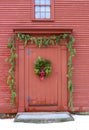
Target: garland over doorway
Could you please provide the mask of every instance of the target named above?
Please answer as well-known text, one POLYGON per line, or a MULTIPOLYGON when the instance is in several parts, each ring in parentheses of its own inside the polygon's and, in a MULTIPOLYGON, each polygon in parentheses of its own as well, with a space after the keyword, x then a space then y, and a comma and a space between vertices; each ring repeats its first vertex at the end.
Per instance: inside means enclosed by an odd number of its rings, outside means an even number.
POLYGON ((19 40, 24 42, 24 47, 25 47, 29 44, 34 44, 38 47, 40 48, 43 47, 47 47, 51 45, 62 45, 61 39, 62 40, 66 40, 66 44, 65 45, 67 48, 69 53, 68 64, 68 71, 67 75, 68 79, 68 83, 69 99, 69 104, 68 104, 71 109, 73 110, 73 97, 72 95, 73 91, 72 72, 74 68, 73 67, 72 62, 73 58, 76 53, 76 51, 73 47, 75 40, 73 36, 71 36, 73 35, 68 33, 64 33, 57 35, 53 35, 49 37, 34 37, 28 34, 21 33, 17 33, 15 34, 11 37, 9 42, 7 46, 10 50, 10 56, 9 61, 11 66, 9 70, 9 73, 7 82, 10 88, 11 92, 11 104, 14 104, 15 102, 16 93, 15 88, 15 60, 17 56, 16 51, 15 43, 15 39, 19 40))

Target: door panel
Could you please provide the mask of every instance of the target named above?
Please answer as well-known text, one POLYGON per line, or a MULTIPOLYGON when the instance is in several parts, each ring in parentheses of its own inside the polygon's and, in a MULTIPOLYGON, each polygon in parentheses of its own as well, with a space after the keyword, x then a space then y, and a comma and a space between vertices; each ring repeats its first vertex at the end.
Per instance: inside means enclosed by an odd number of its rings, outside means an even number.
POLYGON ((58 78, 58 59, 60 62, 60 58, 58 58, 58 49, 57 47, 43 48, 39 49, 41 48, 32 47, 28 47, 25 52, 26 57, 25 60, 25 71, 28 71, 26 72, 25 72, 27 79, 24 81, 27 82, 29 82, 25 84, 27 85, 28 84, 28 86, 25 91, 26 95, 25 96, 28 100, 28 108, 27 106, 28 111, 50 111, 57 110, 58 102, 58 80, 61 80, 59 79, 58 78), (41 81, 39 77, 34 73, 34 64, 36 60, 39 56, 45 59, 47 59, 51 61, 52 65, 52 72, 48 77, 41 81))

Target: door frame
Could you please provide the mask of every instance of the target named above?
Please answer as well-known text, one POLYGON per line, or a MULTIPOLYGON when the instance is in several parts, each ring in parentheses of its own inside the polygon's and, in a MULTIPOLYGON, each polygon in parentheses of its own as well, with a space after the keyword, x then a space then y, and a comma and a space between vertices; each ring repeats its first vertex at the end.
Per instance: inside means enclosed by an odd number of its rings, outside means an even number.
MULTIPOLYGON (((25 108, 28 104, 26 100, 25 99, 26 97, 25 96, 27 92, 24 92, 25 88, 26 86, 27 88, 27 84, 25 87, 25 83, 26 84, 24 80, 26 78, 25 75, 24 65, 25 59, 24 47, 22 42, 20 42, 16 41, 16 51, 18 55, 18 57, 16 61, 16 86, 17 96, 16 103, 17 101, 18 112, 22 112, 26 111, 25 108), (18 72, 22 71, 21 72, 21 73, 18 72)), ((68 104, 67 106, 68 99, 67 82, 67 75, 66 77, 67 71, 67 49, 65 45, 63 44, 60 48, 61 65, 61 72, 58 77, 61 77, 61 83, 58 83, 62 85, 61 90, 62 91, 58 91, 58 95, 62 94, 61 95, 61 99, 59 98, 61 100, 58 100, 58 111, 63 111, 68 110, 68 104)), ((14 33, 26 33, 31 35, 38 34, 48 34, 53 35, 53 34, 57 35, 63 33, 70 33, 73 31, 70 29, 14 29, 14 33)), ((60 64, 60 62, 57 63, 60 64)), ((65 42, 67 41, 62 41, 65 42)))

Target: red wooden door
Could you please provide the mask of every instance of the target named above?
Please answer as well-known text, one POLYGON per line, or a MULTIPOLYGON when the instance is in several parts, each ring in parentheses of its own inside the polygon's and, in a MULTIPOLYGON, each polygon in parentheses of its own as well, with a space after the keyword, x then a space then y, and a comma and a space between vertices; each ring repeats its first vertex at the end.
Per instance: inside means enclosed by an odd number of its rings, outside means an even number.
POLYGON ((59 72, 61 72, 61 69, 59 64, 60 60, 60 49, 58 47, 40 48, 28 46, 25 50, 25 107, 26 111, 56 111, 58 110, 58 106, 59 102, 61 99, 61 93, 59 92, 57 91, 61 90, 61 84, 60 86, 61 80, 61 79, 59 75, 59 72), (46 59, 50 60, 52 64, 52 72, 49 77, 45 78, 42 82, 40 79, 36 74, 35 76, 34 69, 34 63, 39 56, 46 59), (58 94, 60 93, 60 95, 58 94))

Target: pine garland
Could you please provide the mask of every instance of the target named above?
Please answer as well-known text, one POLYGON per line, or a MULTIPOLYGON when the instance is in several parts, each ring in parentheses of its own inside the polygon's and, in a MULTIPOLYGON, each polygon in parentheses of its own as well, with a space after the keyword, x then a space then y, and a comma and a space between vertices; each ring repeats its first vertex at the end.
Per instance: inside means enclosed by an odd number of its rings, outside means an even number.
POLYGON ((68 65, 68 75, 67 73, 68 78, 68 82, 69 98, 69 108, 70 106, 73 110, 73 95, 72 97, 73 89, 73 84, 72 79, 73 75, 72 77, 73 67, 72 62, 73 58, 76 53, 76 51, 73 47, 75 41, 74 37, 70 34, 61 34, 57 36, 55 35, 48 37, 33 37, 28 34, 24 34, 18 33, 19 34, 14 34, 11 38, 7 46, 10 50, 10 57, 9 61, 11 66, 9 70, 9 74, 8 79, 7 81, 9 86, 10 86, 11 93, 12 93, 11 101, 12 105, 15 101, 14 101, 16 96, 15 87, 15 64, 16 52, 15 43, 14 45, 15 39, 21 40, 19 41, 24 41, 24 47, 26 47, 29 43, 33 44, 33 43, 40 48, 40 47, 45 46, 43 47, 47 47, 51 45, 59 45, 63 44, 59 41, 64 40, 66 40, 67 41, 66 46, 69 52, 68 65))

